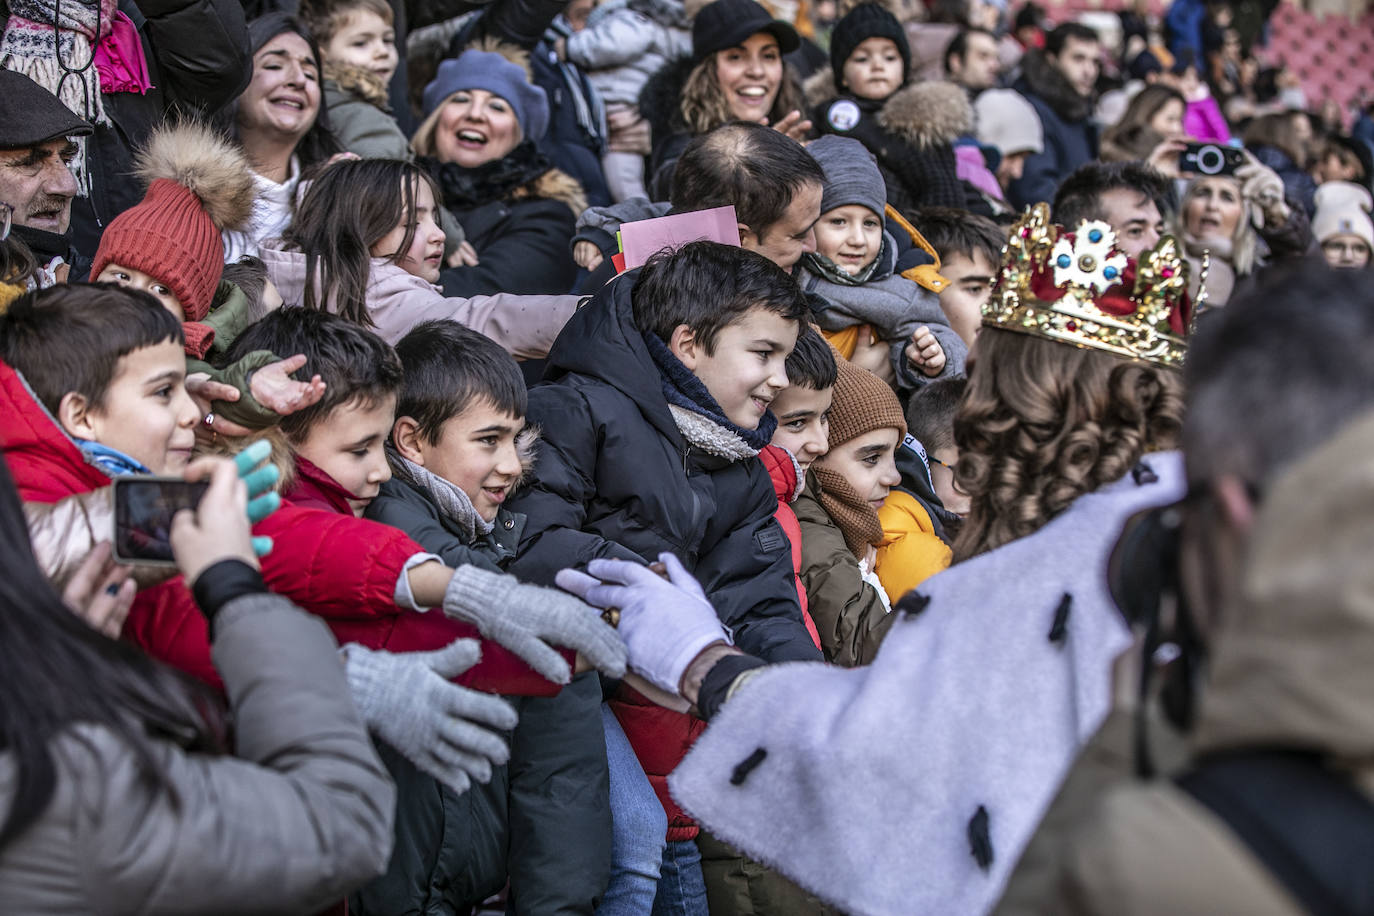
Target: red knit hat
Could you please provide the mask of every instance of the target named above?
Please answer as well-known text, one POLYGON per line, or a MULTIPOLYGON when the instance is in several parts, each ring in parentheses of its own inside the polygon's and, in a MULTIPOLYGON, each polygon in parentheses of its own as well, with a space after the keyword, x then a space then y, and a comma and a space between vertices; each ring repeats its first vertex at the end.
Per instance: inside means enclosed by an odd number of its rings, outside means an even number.
POLYGON ((251 214, 255 191, 250 168, 240 149, 203 125, 183 124, 162 128, 153 135, 137 160, 137 172, 151 184, 142 202, 116 217, 104 231, 90 272, 93 278, 111 263, 140 271, 165 284, 182 304, 188 324, 202 320, 209 312, 222 272, 224 257, 222 230, 241 228, 251 214))

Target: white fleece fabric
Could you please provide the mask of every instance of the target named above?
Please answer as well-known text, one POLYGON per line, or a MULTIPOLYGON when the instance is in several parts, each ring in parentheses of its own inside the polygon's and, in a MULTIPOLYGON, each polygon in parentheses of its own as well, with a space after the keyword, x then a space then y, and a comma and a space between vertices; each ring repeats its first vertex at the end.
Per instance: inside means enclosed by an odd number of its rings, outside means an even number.
POLYGON ((924 612, 895 621, 872 665, 851 670, 797 662, 763 670, 728 701, 668 781, 672 795, 704 828, 850 913, 979 916, 990 909, 1083 742, 1094 733, 1110 708, 1112 662, 1131 642, 1131 634, 1108 592, 1106 573, 1110 552, 1127 517, 1141 509, 1178 500, 1184 492, 1182 463, 1178 453, 1155 453, 1144 460, 1158 480, 1132 475, 1083 497, 1039 532, 932 576, 917 589, 931 599, 924 612), (971 855, 969 827, 980 807, 986 810, 993 857, 986 870, 971 855), (1057 611, 1065 594, 1072 596, 1063 640, 1050 641, 1057 611))

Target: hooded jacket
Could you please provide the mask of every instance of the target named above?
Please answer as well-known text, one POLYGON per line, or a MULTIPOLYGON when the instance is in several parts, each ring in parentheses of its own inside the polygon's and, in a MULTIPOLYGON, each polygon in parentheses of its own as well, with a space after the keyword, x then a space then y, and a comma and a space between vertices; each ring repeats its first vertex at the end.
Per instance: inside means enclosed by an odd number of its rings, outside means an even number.
POLYGON ((641 90, 650 77, 664 66, 691 54, 691 25, 681 0, 613 0, 596 8, 588 19, 585 28, 568 36, 566 43, 567 58, 585 70, 592 85, 607 103, 637 107, 641 90))
POLYGON ((1033 105, 1042 123, 1044 138, 1043 151, 1029 154, 1025 161, 1022 176, 1008 187, 1008 201, 1019 210, 1036 203, 1052 201, 1059 182, 1081 165, 1097 157, 1099 139, 1097 128, 1092 119, 1093 99, 1079 95, 1068 81, 1046 58, 1042 51, 1032 50, 1023 57, 1023 74, 1012 86, 1033 105))
MULTIPOLYGON (((373 258, 367 286, 366 303, 377 334, 394 346, 415 325, 431 319, 452 319, 489 337, 519 359, 536 359, 544 357, 565 322, 578 306, 577 296, 520 296, 504 294, 466 298, 448 298, 435 286, 382 258, 373 258)), ((302 252, 286 250, 279 239, 263 245, 260 256, 287 306, 303 306, 307 259, 302 252)))
POLYGON ((363 158, 380 158, 410 161, 414 158, 407 138, 387 110, 387 90, 377 75, 360 67, 326 63, 323 76, 324 102, 332 129, 342 148, 363 158))
MULTIPOLYGON (((354 641, 375 649, 406 651, 438 649, 461 637, 480 638, 475 628, 435 612, 406 611, 396 605, 396 584, 409 558, 424 551, 402 533, 382 525, 284 502, 280 509, 254 527, 254 534, 274 537, 274 550, 260 561, 266 585, 318 616, 324 617, 340 642, 354 641)), ((20 497, 25 503, 52 503, 110 486, 111 479, 91 462, 32 395, 20 374, 0 363, 0 443, 20 497)), ((180 576, 139 592, 125 625, 123 636, 159 659, 220 689, 223 684, 212 662, 207 623, 180 576)), ((482 660, 457 679, 457 683, 491 692, 540 695, 556 694, 558 687, 535 674, 517 657, 495 643, 484 641, 482 660)))
POLYGON ((806 98, 813 106, 811 117, 816 132, 838 134, 859 140, 876 158, 886 183, 888 203, 904 214, 930 205, 987 212, 978 192, 960 180, 953 142, 972 130, 973 112, 965 92, 953 83, 935 82, 910 84, 883 100, 862 99, 836 90, 833 74, 827 69, 816 74, 806 84, 806 98))
MULTIPOLYGON (((550 353, 546 381, 530 391, 527 418, 542 429, 531 486, 513 499, 510 508, 528 517, 520 555, 507 571, 529 581, 550 585, 557 570, 604 556, 650 561, 663 551, 673 551, 699 580, 738 645, 755 655, 776 661, 821 658, 802 621, 788 540, 774 518, 779 503, 766 468, 757 458, 731 459, 686 441, 662 392, 662 377, 632 319, 631 292, 639 271, 629 271, 607 285, 568 324, 550 353)), ((692 838, 696 828, 677 812, 663 781, 703 726, 699 720, 658 707, 623 686, 611 704, 670 816, 669 840, 692 838)))
POLYGON ((1184 493, 1182 463, 1177 453, 1155 453, 1144 459, 1154 474, 1130 475, 1081 497, 1037 532, 945 570, 897 603, 890 629, 874 662, 855 670, 802 665, 775 666, 752 677, 721 708, 696 746, 669 779, 674 797, 714 835, 782 872, 855 916, 919 913, 978 914, 988 910, 1080 746, 1098 728, 1110 705, 1110 673, 1115 657, 1131 643, 1131 634, 1109 594, 1104 570, 1122 523, 1139 510, 1175 501, 1184 493))
POLYGON ((950 326, 935 294, 896 272, 897 260, 896 242, 891 234, 885 232, 877 268, 869 279, 860 285, 844 285, 828 279, 810 269, 805 255, 799 264, 797 278, 804 291, 815 294, 822 304, 813 308, 815 321, 824 332, 836 332, 861 324, 871 325, 877 337, 891 343, 891 361, 898 386, 908 392, 938 378, 947 378, 963 374, 968 348, 950 326), (923 325, 928 327, 945 353, 946 364, 938 376, 930 377, 911 366, 904 352, 916 330, 923 325))
MULTIPOLYGON (((1196 758, 1254 750, 1289 749, 1316 752, 1368 799, 1374 800, 1374 685, 1368 661, 1374 651, 1374 568, 1367 562, 1374 545, 1374 467, 1367 458, 1374 447, 1374 418, 1367 414, 1287 471, 1269 489, 1256 518, 1238 593, 1210 638, 1210 663, 1191 746, 1196 758)), ((1222 819, 1170 781, 1120 785, 1100 797, 1068 844, 1055 895, 1041 911, 1063 914, 1244 913, 1260 916, 1296 916, 1304 910, 1222 819)))

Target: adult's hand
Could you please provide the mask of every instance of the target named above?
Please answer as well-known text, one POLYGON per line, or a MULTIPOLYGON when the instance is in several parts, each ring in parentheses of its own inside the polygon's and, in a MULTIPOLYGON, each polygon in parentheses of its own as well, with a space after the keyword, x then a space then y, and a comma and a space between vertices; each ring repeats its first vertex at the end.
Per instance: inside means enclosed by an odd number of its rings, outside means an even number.
POLYGON ((235 402, 239 400, 240 392, 232 386, 224 383, 211 380, 209 375, 203 372, 190 374, 186 377, 185 384, 188 393, 196 404, 203 418, 196 430, 197 436, 208 441, 213 441, 217 434, 235 438, 251 435, 253 431, 216 415, 211 410, 212 402, 217 401, 235 402))
POLYGON ((712 645, 730 643, 730 637, 698 583, 672 553, 662 553, 659 558, 667 569, 667 580, 640 563, 622 560, 600 559, 590 561, 587 574, 567 568, 558 572, 555 583, 595 607, 616 608, 620 611, 619 631, 627 646, 629 666, 654 685, 673 694, 681 695, 683 675, 699 654, 712 645))
POLYGON ((63 592, 63 599, 72 610, 94 628, 115 639, 119 636, 135 595, 137 586, 132 577, 132 567, 117 565, 113 562, 110 542, 100 542, 90 551, 72 576, 63 592))
POLYGON ((1235 176, 1241 183, 1242 197, 1251 202, 1255 213, 1263 218, 1262 226, 1276 228, 1286 223, 1291 213, 1284 198, 1284 186, 1280 177, 1275 171, 1262 164, 1246 151, 1247 161, 1236 169, 1235 176))
MULTIPOLYGON (((799 142, 805 141, 809 135, 813 125, 799 110, 793 110, 781 119, 776 125, 772 125, 774 129, 799 142)), ((768 126, 768 119, 764 118, 762 123, 768 126)))
POLYGON ((480 259, 474 247, 466 240, 462 240, 445 262, 447 267, 454 268, 468 266, 476 266, 480 263, 480 259))
POLYGON ((210 479, 209 487, 195 510, 181 510, 173 519, 170 539, 174 557, 188 586, 192 585, 203 571, 222 560, 236 559, 256 569, 259 565, 253 544, 247 512, 248 489, 239 475, 239 470, 234 461, 216 458, 205 458, 192 463, 183 474, 188 481, 210 479))
POLYGON ((1167 177, 1178 178, 1181 174, 1179 166, 1179 157, 1189 142, 1189 138, 1184 135, 1167 138, 1156 145, 1149 155, 1146 161, 1148 165, 1167 177))
POLYGON ((891 363, 891 349, 887 342, 879 339, 870 326, 864 326, 859 332, 855 348, 849 359, 851 363, 872 373, 890 384, 895 380, 895 373, 891 363))

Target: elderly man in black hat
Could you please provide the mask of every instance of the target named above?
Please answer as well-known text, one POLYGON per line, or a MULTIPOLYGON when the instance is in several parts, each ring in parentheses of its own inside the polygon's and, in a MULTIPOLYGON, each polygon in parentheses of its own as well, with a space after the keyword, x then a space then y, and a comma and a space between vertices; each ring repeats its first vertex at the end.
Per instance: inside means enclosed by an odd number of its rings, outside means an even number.
POLYGON ((22 74, 0 69, 0 203, 9 209, 13 235, 23 241, 35 254, 45 278, 44 286, 64 278, 74 258, 68 236, 72 202, 79 188, 69 165, 77 152, 76 139, 90 135, 94 128, 63 105, 56 97, 22 74))

